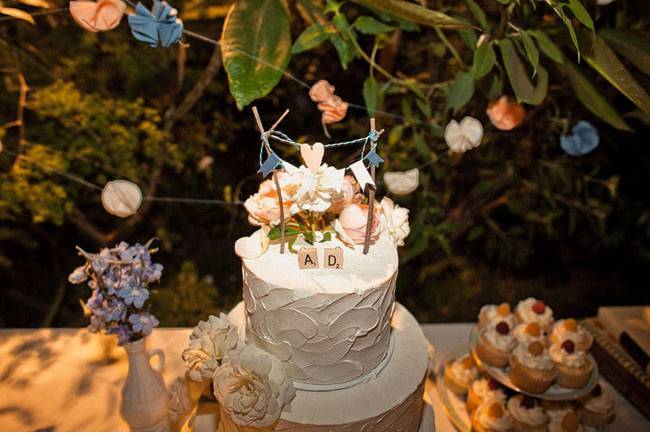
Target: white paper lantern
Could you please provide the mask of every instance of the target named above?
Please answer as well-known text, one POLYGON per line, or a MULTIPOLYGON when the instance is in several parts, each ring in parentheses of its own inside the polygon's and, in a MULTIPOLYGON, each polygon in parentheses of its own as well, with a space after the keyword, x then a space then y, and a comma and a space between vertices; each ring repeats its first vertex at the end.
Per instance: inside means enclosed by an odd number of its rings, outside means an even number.
POLYGON ((107 212, 118 217, 125 218, 130 216, 136 213, 140 207, 143 199, 141 189, 134 183, 127 180, 114 180, 107 183, 104 188, 101 195, 102 204, 107 212))
POLYGON ((407 171, 390 171, 384 173, 384 181, 389 191, 396 195, 406 195, 411 193, 417 189, 419 185, 419 168, 415 168, 407 171))
POLYGON ((444 138, 451 151, 462 153, 480 145, 483 135, 483 128, 480 121, 467 115, 460 123, 453 119, 448 124, 445 130, 444 138))

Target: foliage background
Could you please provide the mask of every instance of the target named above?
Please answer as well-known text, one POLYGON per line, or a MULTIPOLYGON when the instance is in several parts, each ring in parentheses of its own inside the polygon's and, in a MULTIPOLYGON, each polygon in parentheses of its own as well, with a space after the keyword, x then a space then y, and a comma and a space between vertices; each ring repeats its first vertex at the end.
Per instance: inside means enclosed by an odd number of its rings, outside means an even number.
MULTIPOLYGON (((625 70, 642 90, 635 102, 608 83, 607 74, 588 66, 590 44, 581 44, 583 59, 579 64, 567 25, 548 5, 555 2, 491 0, 458 2, 430 1, 417 4, 472 24, 475 28, 459 31, 368 10, 367 3, 265 2, 286 9, 291 42, 318 23, 326 33, 312 35, 308 47, 284 47, 288 71, 308 83, 327 78, 346 101, 398 114, 401 118, 377 114, 379 126, 388 130, 379 150, 386 161, 383 170, 405 170, 427 162, 418 191, 396 201, 411 209, 412 234, 401 254, 398 298, 422 321, 472 321, 482 304, 536 296, 546 300, 560 316, 592 316, 600 305, 649 303, 650 251, 650 151, 647 144, 648 118, 643 92, 649 87, 648 10, 643 0, 621 0, 607 6, 583 1, 600 35, 604 29, 632 31, 638 38, 616 50, 625 70), (548 71, 548 92, 540 103, 527 106, 526 122, 511 133, 493 129, 484 113, 488 100, 499 94, 492 85, 500 80, 504 93, 513 94, 498 40, 511 39, 531 76, 535 59, 520 30, 545 31, 569 63, 560 64, 547 57, 537 37, 538 67, 548 71), (486 131, 482 146, 464 155, 448 155, 441 132, 448 120, 466 115, 480 118, 486 131), (600 148, 583 158, 569 157, 560 150, 557 138, 582 118, 594 123, 601 136, 600 148), (484 76, 475 70, 476 40, 481 32, 492 35, 495 64, 484 76), (586 109, 570 65, 580 72, 579 89, 593 89, 586 109), (370 16, 385 27, 355 25, 357 18, 370 16)), ((241 299, 240 260, 231 252, 235 239, 251 232, 242 209, 233 204, 220 207, 149 202, 139 217, 122 222, 104 212, 97 192, 56 173, 72 173, 99 186, 114 178, 128 178, 161 196, 242 200, 256 190, 258 137, 249 108, 238 111, 218 49, 193 39, 188 47, 152 48, 134 41, 124 23, 116 30, 100 34, 83 33, 65 13, 37 17, 36 24, 0 19, 0 137, 7 151, 0 155, 0 326, 83 326, 79 300, 88 296, 84 288, 67 284, 67 273, 80 263, 74 245, 90 250, 122 240, 137 243, 158 236, 161 249, 155 259, 165 265, 164 277, 153 296, 154 310, 164 326, 190 325, 212 313, 230 308, 241 299), (202 97, 188 108, 188 96, 196 93, 198 82, 202 97), (29 86, 22 115, 20 95, 29 86)), ((269 78, 268 95, 255 102, 269 126, 285 107, 292 111, 281 127, 290 136, 323 141, 319 114, 303 87, 279 76, 269 78)), ((175 1, 187 28, 218 39, 230 4, 175 1)), ((367 113, 352 109, 344 121, 329 128, 335 140, 367 134, 367 113)), ((590 31, 567 6, 567 19, 580 37, 589 42, 590 31)), ((350 154, 327 155, 329 163, 344 164, 350 154)), ((16 7, 33 12, 44 5, 26 1, 16 7)), ((283 157, 297 157, 284 148, 283 157)), ((275 28, 270 20, 261 29, 275 28)))

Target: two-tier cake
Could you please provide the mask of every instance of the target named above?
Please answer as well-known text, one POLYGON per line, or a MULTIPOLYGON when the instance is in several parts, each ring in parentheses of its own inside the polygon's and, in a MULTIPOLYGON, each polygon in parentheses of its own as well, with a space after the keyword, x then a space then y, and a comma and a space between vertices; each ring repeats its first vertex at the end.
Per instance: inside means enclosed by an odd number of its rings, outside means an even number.
MULTIPOLYGON (((242 258, 243 300, 228 316, 212 317, 195 328, 183 355, 195 395, 215 396, 219 409, 219 430, 349 430, 353 431, 418 430, 423 406, 423 392, 427 366, 427 343, 417 322, 405 308, 395 302, 395 289, 398 270, 398 248, 409 233, 408 211, 387 198, 369 203, 361 188, 370 178, 359 165, 347 177, 344 170, 320 164, 325 146, 301 144, 300 149, 305 165, 298 168, 280 160, 283 170, 276 170, 245 203, 250 222, 260 227, 255 233, 236 242, 235 251, 242 258)), ((374 152, 379 133, 373 130, 367 139, 369 151, 374 152)), ((269 157, 275 154, 266 146, 269 157)))

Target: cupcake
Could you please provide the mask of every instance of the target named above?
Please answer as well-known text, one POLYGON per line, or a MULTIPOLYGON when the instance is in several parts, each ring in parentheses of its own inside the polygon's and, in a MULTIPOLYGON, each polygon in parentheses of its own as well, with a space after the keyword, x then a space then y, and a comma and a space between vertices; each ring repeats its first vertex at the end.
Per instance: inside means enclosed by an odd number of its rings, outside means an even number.
POLYGON ((551 386, 557 375, 554 364, 542 342, 534 341, 528 345, 522 344, 518 345, 514 350, 510 358, 510 378, 514 385, 526 392, 537 394, 542 394, 551 386))
POLYGON ((549 329, 554 320, 552 311, 550 307, 546 306, 544 302, 531 297, 519 302, 515 310, 515 317, 518 323, 537 323, 544 332, 549 329))
POLYGON ((611 395, 605 392, 599 383, 588 395, 581 400, 582 405, 579 411, 579 418, 582 424, 589 427, 600 428, 604 427, 612 423, 615 417, 615 410, 614 401, 611 395))
POLYGON ((531 323, 523 323, 516 325, 514 329, 512 334, 515 339, 517 344, 529 344, 535 341, 542 341, 545 345, 545 335, 538 323, 533 322, 531 323))
POLYGON ((470 354, 467 354, 462 357, 454 361, 449 362, 445 367, 444 375, 445 381, 445 386, 453 392, 461 395, 466 393, 470 385, 478 376, 478 371, 470 354))
POLYGON ((511 417, 505 407, 503 402, 495 400, 483 403, 471 416, 472 430, 477 432, 500 431, 504 432, 513 430, 513 422, 511 417))
POLYGON ((510 327, 506 321, 501 321, 494 325, 490 325, 481 331, 478 340, 476 347, 476 353, 480 360, 490 365, 497 367, 504 367, 508 365, 508 360, 515 343, 514 339, 510 332, 510 327))
POLYGON ((562 418, 566 413, 570 411, 574 411, 574 405, 572 401, 560 401, 542 400, 541 404, 544 411, 550 418, 562 418))
POLYGON ((567 319, 559 320, 553 324, 550 334, 550 339, 552 343, 560 344, 564 341, 569 339, 574 341, 578 350, 588 351, 592 344, 593 340, 592 335, 581 326, 578 325, 575 319, 567 319))
POLYGON ((468 412, 472 413, 475 410, 483 403, 488 401, 497 400, 505 403, 506 396, 500 384, 493 379, 480 378, 471 383, 468 392, 467 401, 466 403, 468 412))
POLYGON ((578 419, 577 415, 574 410, 570 410, 565 412, 560 416, 551 416, 548 426, 548 432, 578 432, 583 431, 578 419))
POLYGON ((504 320, 509 325, 511 329, 513 328, 515 323, 514 316, 511 311, 511 306, 507 303, 503 303, 499 305, 485 305, 481 308, 478 319, 478 328, 484 328, 490 324, 495 324, 504 320))
POLYGON ((591 360, 587 357, 586 352, 577 349, 575 343, 571 340, 566 340, 559 344, 553 343, 549 349, 549 355, 555 365, 557 372, 557 385, 567 388, 574 389, 579 389, 584 387, 589 381, 594 366, 591 360))
POLYGON ((515 431, 526 431, 535 432, 546 431, 549 418, 543 409, 539 401, 532 397, 524 395, 517 395, 512 397, 508 400, 507 407, 515 426, 515 431))

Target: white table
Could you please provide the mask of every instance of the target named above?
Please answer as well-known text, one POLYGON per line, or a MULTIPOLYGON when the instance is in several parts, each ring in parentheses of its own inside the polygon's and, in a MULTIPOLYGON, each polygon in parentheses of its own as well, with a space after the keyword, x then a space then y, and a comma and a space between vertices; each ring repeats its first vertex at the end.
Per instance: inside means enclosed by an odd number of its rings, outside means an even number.
MULTIPOLYGON (((112 339, 88 333, 85 329, 0 329, 0 430, 7 431, 15 430, 20 431, 48 430, 65 431, 122 431, 128 428, 119 415, 120 395, 122 384, 127 372, 126 356, 121 348, 115 347, 112 339)), ((165 352, 167 360, 164 373, 166 383, 170 383, 185 372, 180 354, 185 346, 190 332, 189 328, 165 328, 156 330, 148 340, 149 348, 160 348, 165 352)), ((424 332, 436 349, 438 359, 461 344, 466 344, 471 324, 423 324, 424 332)), ((618 393, 614 391, 617 407, 616 430, 641 431, 650 431, 650 422, 645 418, 618 393)), ((448 431, 454 429, 446 418, 435 391, 431 395, 436 413, 436 429, 448 431)))

